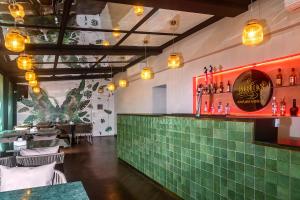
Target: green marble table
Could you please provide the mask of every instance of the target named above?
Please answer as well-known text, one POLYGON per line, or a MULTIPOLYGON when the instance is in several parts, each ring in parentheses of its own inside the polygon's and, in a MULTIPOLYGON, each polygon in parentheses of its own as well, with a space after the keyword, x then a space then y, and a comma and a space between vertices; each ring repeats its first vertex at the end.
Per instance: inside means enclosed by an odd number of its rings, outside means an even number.
POLYGON ((50 186, 34 188, 30 189, 18 190, 6 192, 0 192, 0 199, 3 200, 57 200, 89 200, 89 199, 83 186, 81 182, 72 182, 72 183, 50 186))

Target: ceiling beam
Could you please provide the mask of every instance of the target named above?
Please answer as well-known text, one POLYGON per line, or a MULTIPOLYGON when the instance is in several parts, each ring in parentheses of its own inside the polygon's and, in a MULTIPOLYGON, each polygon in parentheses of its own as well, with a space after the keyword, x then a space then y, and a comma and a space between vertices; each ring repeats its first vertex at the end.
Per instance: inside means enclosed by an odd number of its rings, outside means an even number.
MULTIPOLYGON (((109 47, 98 45, 63 45, 58 50, 57 45, 52 45, 46 44, 48 45, 40 44, 27 44, 26 47, 26 53, 33 55, 143 55, 144 53, 144 47, 128 46, 120 46, 117 48, 112 47, 114 46, 107 46, 109 47)), ((149 47, 146 52, 150 55, 157 55, 161 53, 162 53, 162 49, 159 47, 149 47)), ((9 51, 3 46, 0 49, 0 53, 3 54, 14 55, 18 55, 18 53, 9 51)))
MULTIPOLYGON (((125 34, 115 45, 116 46, 118 46, 128 38, 133 32, 134 31, 135 31, 143 24, 152 16, 158 11, 158 8, 154 8, 145 16, 131 29, 129 33, 125 34)), ((142 44, 142 41, 141 42, 142 44)))
MULTIPOLYGON (((111 78, 111 75, 109 74, 104 74, 106 75, 100 74, 98 75, 89 75, 71 76, 64 76, 56 77, 58 76, 46 77, 42 77, 38 79, 40 82, 57 81, 75 80, 90 79, 100 79, 111 78)), ((15 79, 16 83, 21 83, 28 82, 23 78, 17 78, 15 79)))
MULTIPOLYGON (((57 48, 60 49, 62 47, 63 43, 63 39, 65 34, 65 30, 68 22, 70 10, 72 5, 73 0, 65 0, 64 3, 63 13, 60 25, 60 28, 57 41, 57 48)), ((59 58, 59 54, 56 54, 55 57, 54 64, 53 68, 56 69, 57 67, 58 60, 59 58)))
POLYGON ((174 0, 118 0, 108 0, 109 2, 125 4, 134 5, 142 5, 146 7, 160 8, 165 9, 182 11, 214 15, 226 17, 234 17, 248 10, 247 4, 251 1, 241 0, 234 1, 230 0, 174 0))
MULTIPOLYGON (((112 69, 109 67, 104 67, 100 68, 93 68, 95 69, 87 68, 66 68, 48 69, 35 69, 36 74, 39 75, 50 75, 55 74, 53 75, 72 74, 82 74, 97 73, 101 74, 102 73, 108 73, 110 74, 111 72, 115 73, 122 72, 122 67, 113 67, 112 69)), ((14 71, 10 71, 10 74, 14 74, 16 76, 23 76, 25 73, 25 71, 15 70, 14 71)))
MULTIPOLYGON (((172 45, 177 42, 178 42, 191 35, 218 21, 224 18, 223 17, 215 16, 214 16, 205 21, 190 29, 179 36, 178 36, 174 39, 171 40, 167 42, 161 46, 159 47, 162 49, 164 49, 172 45)), ((124 68, 127 69, 132 66, 144 60, 144 59, 150 57, 148 56, 152 56, 151 55, 147 53, 147 55, 145 58, 145 56, 138 58, 125 66, 124 68)), ((147 47, 147 52, 148 52, 148 48, 147 47)))

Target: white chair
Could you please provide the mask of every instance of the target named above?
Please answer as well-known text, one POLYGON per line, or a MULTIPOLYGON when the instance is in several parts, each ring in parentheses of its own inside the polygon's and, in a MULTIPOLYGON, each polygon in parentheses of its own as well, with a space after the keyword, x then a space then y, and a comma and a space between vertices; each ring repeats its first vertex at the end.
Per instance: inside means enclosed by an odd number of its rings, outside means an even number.
POLYGON ((67 181, 65 175, 61 172, 57 170, 54 170, 54 175, 52 185, 55 185, 67 183, 67 181))
POLYGON ((17 164, 26 167, 31 167, 44 165, 56 162, 56 164, 63 164, 64 162, 64 152, 59 152, 61 153, 50 154, 44 155, 26 156, 16 156, 16 160, 17 164))
POLYGON ((13 156, 9 156, 11 157, 6 157, 0 158, 0 165, 6 166, 9 167, 15 167, 16 165, 16 158, 13 156))

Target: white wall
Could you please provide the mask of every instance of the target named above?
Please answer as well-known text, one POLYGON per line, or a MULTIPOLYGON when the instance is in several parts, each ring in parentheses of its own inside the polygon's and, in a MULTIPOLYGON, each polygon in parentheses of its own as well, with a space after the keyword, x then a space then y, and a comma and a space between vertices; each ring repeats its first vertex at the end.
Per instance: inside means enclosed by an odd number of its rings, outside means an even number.
MULTIPOLYGON (((254 3, 254 12, 253 16, 259 16, 258 7, 260 3, 260 18, 265 20, 267 36, 264 44, 257 47, 246 47, 240 44, 241 40, 241 33, 244 25, 249 18, 249 11, 234 18, 226 18, 200 31, 176 44, 175 49, 180 50, 184 57, 185 63, 183 68, 175 70, 166 70, 166 61, 171 49, 166 49, 160 56, 152 57, 148 60, 156 73, 153 80, 146 81, 139 79, 139 75, 128 77, 130 81, 129 87, 118 91, 115 96, 115 108, 117 113, 152 113, 152 87, 165 84, 167 85, 167 113, 192 113, 192 77, 202 74, 204 66, 213 65, 223 65, 224 69, 266 60, 300 52, 300 12, 288 13, 284 8, 284 4, 283 0, 260 0, 254 3)), ((125 75, 120 74, 114 79, 118 80, 118 78, 125 75)), ((133 67, 138 68, 138 66, 133 67)))

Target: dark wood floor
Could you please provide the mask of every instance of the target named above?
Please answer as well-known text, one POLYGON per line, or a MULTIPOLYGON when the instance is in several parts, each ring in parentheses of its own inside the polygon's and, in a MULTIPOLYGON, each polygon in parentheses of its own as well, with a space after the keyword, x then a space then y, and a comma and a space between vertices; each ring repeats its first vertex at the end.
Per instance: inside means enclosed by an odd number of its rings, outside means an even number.
POLYGON ((85 188, 91 200, 107 200, 105 199, 113 200, 124 199, 128 200, 130 199, 155 200, 164 199, 162 200, 176 199, 176 197, 166 192, 159 186, 146 177, 127 165, 123 161, 119 161, 116 154, 116 138, 112 136, 113 137, 98 137, 94 139, 94 144, 92 145, 88 144, 84 141, 80 144, 65 150, 66 154, 65 160, 64 171, 68 181, 82 181, 85 188))

